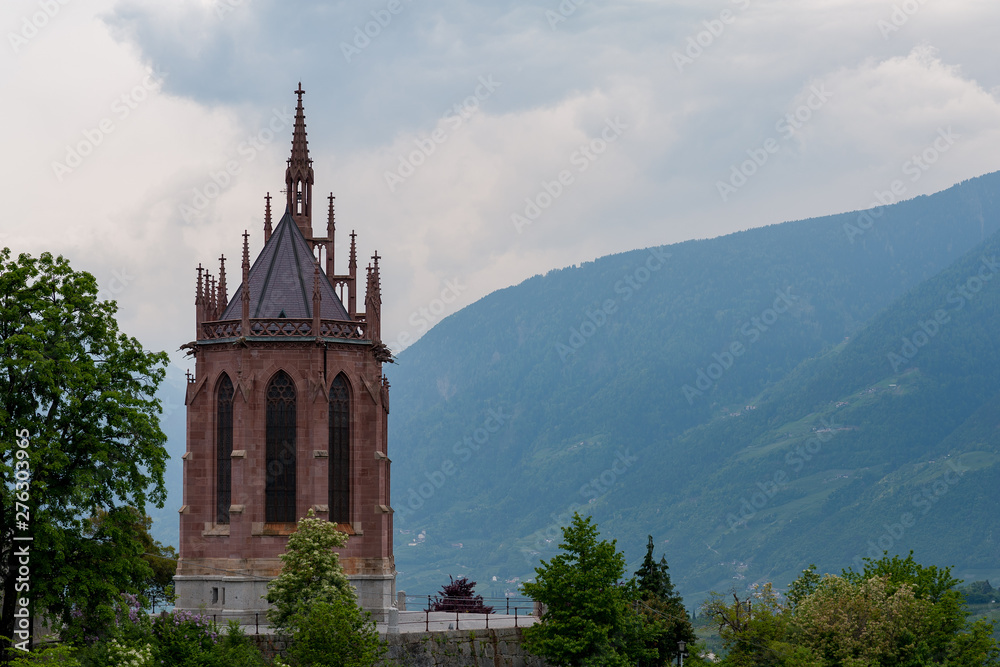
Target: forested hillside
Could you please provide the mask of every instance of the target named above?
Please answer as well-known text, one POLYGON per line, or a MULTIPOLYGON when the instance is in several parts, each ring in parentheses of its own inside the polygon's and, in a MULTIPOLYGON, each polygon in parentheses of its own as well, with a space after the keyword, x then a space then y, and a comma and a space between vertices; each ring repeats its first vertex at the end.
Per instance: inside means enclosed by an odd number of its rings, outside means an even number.
POLYGON ((1000 569, 996 543, 985 539, 988 506, 997 509, 995 470, 998 370, 990 353, 998 283, 986 279, 959 309, 948 294, 983 266, 982 257, 997 250, 993 235, 1000 227, 1000 174, 990 174, 939 193, 883 208, 770 226, 714 239, 623 253, 539 276, 492 294, 448 318, 402 354, 390 371, 393 395, 390 432, 399 588, 429 593, 450 575, 467 574, 496 593, 529 576, 539 558, 553 554, 556 529, 576 505, 595 515, 606 535, 618 538, 630 559, 638 559, 649 532, 666 553, 681 593, 694 594, 739 578, 778 577, 801 570, 805 557, 839 569, 880 539, 881 522, 893 533, 914 491, 930 490, 951 461, 957 468, 942 494, 926 499, 932 509, 908 527, 892 546, 924 547, 921 559, 1000 569), (922 324, 927 341, 909 359, 901 337, 914 337, 922 324), (957 507, 964 507, 972 521, 954 521, 957 507))

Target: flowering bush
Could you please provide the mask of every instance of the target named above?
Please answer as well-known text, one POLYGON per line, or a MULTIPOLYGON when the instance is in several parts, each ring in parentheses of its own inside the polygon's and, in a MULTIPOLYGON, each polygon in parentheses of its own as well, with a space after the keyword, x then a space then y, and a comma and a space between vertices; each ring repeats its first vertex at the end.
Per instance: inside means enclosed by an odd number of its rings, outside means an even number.
POLYGON ((148 644, 136 647, 132 647, 121 644, 117 640, 113 639, 108 642, 107 649, 107 656, 111 664, 121 667, 151 667, 152 663, 152 646, 148 644))
POLYGON ((314 604, 321 601, 334 603, 340 600, 355 600, 355 593, 344 573, 335 549, 345 546, 348 540, 347 534, 339 531, 336 524, 316 517, 311 508, 306 517, 300 518, 295 532, 289 537, 285 552, 280 557, 283 562, 282 573, 268 584, 267 600, 272 606, 268 613, 268 617, 274 627, 285 632, 290 632, 294 629, 291 624, 296 614, 307 610, 314 604))
MULTIPOLYGON (((103 637, 81 635, 76 646, 64 645, 36 651, 19 658, 13 667, 30 667, 41 664, 65 667, 266 667, 267 663, 257 648, 246 636, 236 621, 231 621, 226 633, 220 633, 216 625, 208 616, 177 610, 170 614, 164 613, 152 619, 145 613, 137 596, 123 595, 114 623, 103 637)), ((86 616, 82 611, 77 618, 86 616)))

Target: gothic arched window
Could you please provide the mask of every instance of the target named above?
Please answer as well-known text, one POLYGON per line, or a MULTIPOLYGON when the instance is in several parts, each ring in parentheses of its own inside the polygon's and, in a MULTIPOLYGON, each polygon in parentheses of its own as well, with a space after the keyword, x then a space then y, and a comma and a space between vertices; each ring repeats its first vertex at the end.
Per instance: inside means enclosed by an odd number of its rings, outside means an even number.
POLYGON ((295 522, 296 478, 296 394, 294 385, 287 373, 280 371, 269 383, 266 393, 266 443, 265 522, 295 522))
POLYGON ((350 393, 347 380, 343 374, 339 374, 331 384, 329 403, 329 520, 338 523, 350 523, 350 393))
POLYGON ((234 391, 233 384, 228 376, 224 373, 219 381, 217 395, 217 419, 216 452, 217 463, 216 476, 216 522, 220 524, 228 524, 230 520, 229 509, 231 502, 231 456, 233 448, 233 403, 234 391))

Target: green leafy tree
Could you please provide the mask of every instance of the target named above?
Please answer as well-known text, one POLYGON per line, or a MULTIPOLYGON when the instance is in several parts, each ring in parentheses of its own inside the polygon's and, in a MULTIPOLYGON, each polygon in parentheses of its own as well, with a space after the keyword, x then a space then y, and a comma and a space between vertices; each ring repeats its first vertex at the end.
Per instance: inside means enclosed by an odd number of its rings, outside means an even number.
POLYGON ((10 663, 11 667, 81 667, 81 663, 78 658, 78 650, 71 646, 62 644, 53 646, 40 648, 27 653, 19 652, 10 663))
POLYGON ((266 667, 267 662, 256 645, 251 642, 237 620, 230 620, 225 631, 214 648, 214 654, 224 667, 266 667))
POLYGON ((885 553, 880 560, 865 558, 863 572, 855 572, 851 569, 843 570, 842 578, 856 586, 873 579, 884 580, 889 595, 901 588, 911 589, 914 599, 926 602, 922 614, 927 626, 915 629, 913 643, 919 646, 924 664, 1000 665, 997 643, 991 638, 993 625, 983 620, 968 624, 964 597, 957 587, 962 581, 952 576, 950 567, 924 566, 915 561, 911 550, 905 559, 885 553))
POLYGON ((153 574, 143 557, 142 527, 145 521, 133 507, 120 507, 100 512, 88 521, 81 537, 74 535, 52 535, 52 543, 61 545, 56 554, 39 563, 33 575, 57 582, 74 593, 67 600, 57 595, 40 598, 46 609, 63 620, 61 638, 76 643, 89 643, 109 636, 123 615, 136 615, 133 607, 142 608, 141 595, 153 574), (78 565, 82 563, 101 563, 101 569, 96 574, 78 565), (124 593, 120 582, 128 582, 134 593, 124 593), (113 576, 101 577, 102 572, 113 576))
POLYGON ((732 603, 719 593, 712 592, 702 607, 703 614, 708 616, 719 627, 719 634, 728 653, 722 664, 743 667, 770 666, 795 666, 819 665, 812 660, 809 650, 797 646, 791 641, 789 624, 791 619, 787 604, 783 603, 770 583, 760 585, 754 584, 744 599, 734 593, 732 603))
MULTIPOLYGON (((0 626, 0 644, 14 638, 14 611, 17 565, 13 538, 16 532, 32 534, 30 604, 34 614, 54 615, 56 621, 69 622, 69 613, 92 603, 88 598, 96 587, 138 593, 151 571, 138 555, 138 535, 126 526, 132 507, 144 517, 147 501, 161 507, 164 500, 165 437, 159 426, 160 403, 154 395, 165 374, 166 354, 145 352, 138 341, 119 332, 115 317, 116 303, 98 300, 96 279, 88 273, 73 271, 66 259, 45 252, 36 259, 24 253, 12 260, 9 248, 0 250, 0 516, 0 586, 4 592, 0 626), (91 519, 106 511, 109 519, 97 529, 91 519), (19 525, 17 514, 26 505, 30 520, 19 525)), ((103 608, 97 616, 107 619, 112 608, 103 608)), ((102 604, 118 596, 101 595, 102 604)))
POLYGON ((523 589, 528 596, 546 606, 540 622, 524 630, 527 649, 558 666, 601 666, 634 665, 640 660, 655 658, 655 653, 646 647, 649 636, 643 617, 633 608, 638 595, 634 580, 622 583, 625 565, 624 555, 616 550, 614 541, 599 540, 597 527, 588 516, 585 520, 576 512, 570 525, 563 529, 562 553, 536 567, 536 581, 523 584, 523 589))
POLYGON ((816 590, 822 578, 816 572, 816 568, 815 564, 810 564, 790 586, 786 596, 790 607, 793 609, 816 590))
POLYGON ((281 574, 268 584, 269 619, 276 628, 292 635, 289 655, 294 665, 342 665, 352 667, 369 667, 379 662, 386 651, 386 646, 379 638, 371 615, 357 606, 356 595, 341 567, 338 555, 332 549, 345 546, 349 536, 337 530, 336 525, 315 516, 311 509, 307 516, 300 519, 296 530, 289 538, 285 552, 281 557, 283 565, 281 574))
POLYGON ((288 654, 294 666, 369 667, 380 664, 387 650, 385 643, 381 641, 369 614, 362 612, 353 599, 344 597, 336 601, 318 601, 296 613, 291 623, 296 629, 288 654))
POLYGON ((997 589, 993 588, 988 580, 979 581, 973 582, 960 589, 968 604, 984 604, 993 602, 998 598, 997 589))
POLYGON ((333 549, 345 546, 349 535, 338 530, 334 523, 316 517, 310 508, 308 515, 299 520, 296 531, 289 537, 285 552, 280 556, 283 563, 281 574, 269 583, 266 599, 271 605, 268 615, 272 625, 282 630, 294 630, 293 619, 301 611, 320 601, 335 602, 345 599, 354 600, 355 594, 339 562, 339 556, 333 549))
POLYGON ((929 611, 932 603, 916 598, 910 584, 890 585, 887 577, 874 577, 856 582, 833 576, 826 576, 812 594, 807 597, 797 606, 794 623, 798 641, 811 649, 824 665, 893 665, 901 667, 914 667, 931 663, 931 656, 924 638, 930 629, 929 611))
POLYGON ((941 568, 934 566, 924 566, 913 560, 913 551, 910 551, 906 559, 902 559, 898 556, 889 557, 887 551, 879 561, 867 557, 862 560, 865 565, 861 572, 855 572, 850 567, 842 572, 843 578, 856 584, 871 578, 886 578, 891 589, 906 584, 912 587, 914 596, 919 599, 927 599, 934 603, 940 602, 947 598, 959 598, 955 588, 961 581, 951 575, 951 567, 941 568))

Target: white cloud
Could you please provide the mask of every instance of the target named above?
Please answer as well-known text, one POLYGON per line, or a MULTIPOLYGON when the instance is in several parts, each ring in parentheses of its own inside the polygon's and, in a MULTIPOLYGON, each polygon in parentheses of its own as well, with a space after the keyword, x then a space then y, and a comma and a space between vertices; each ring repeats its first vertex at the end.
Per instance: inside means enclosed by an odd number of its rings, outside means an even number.
MULTIPOLYGON (((873 191, 900 177, 903 161, 930 143, 939 127, 953 126, 962 139, 907 191, 914 196, 996 168, 999 74, 992 65, 1000 49, 988 31, 1000 17, 995 2, 928 3, 887 38, 877 28, 894 4, 852 0, 802 4, 788 0, 672 3, 642 2, 586 3, 552 30, 544 13, 557 3, 476 2, 410 3, 349 63, 339 47, 385 3, 299 3, 294 11, 276 2, 148 1, 69 3, 23 48, 0 57, 0 82, 10 94, 0 112, 7 158, 0 169, 8 212, 0 226, 3 242, 18 250, 62 252, 108 285, 124 269, 135 278, 117 294, 124 329, 152 347, 172 350, 192 337, 194 268, 200 262, 214 267, 225 252, 235 277, 243 228, 250 230, 254 250, 260 250, 264 191, 280 199, 291 127, 283 127, 249 157, 240 147, 267 129, 275 111, 292 107, 294 86, 302 79, 318 200, 332 189, 338 197, 338 266, 345 267, 349 230, 357 228, 362 268, 376 246, 383 256, 384 334, 419 333, 410 316, 438 298, 449 279, 465 285, 447 312, 538 272, 633 248, 866 206, 873 191), (715 185, 771 137, 781 148, 726 202, 715 185), (671 55, 728 9, 736 16, 689 67, 678 73, 671 55), (570 159, 615 116, 629 127, 582 174, 570 159), (383 176, 437 129, 448 136, 392 193, 383 176), (520 235, 510 222, 565 169, 574 180, 520 235), (108 119, 114 128, 61 182, 51 166, 108 119), (791 137, 783 137, 775 123, 808 102, 815 85, 834 93, 791 137), (441 114, 474 93, 481 75, 501 83, 458 128, 441 114), (240 170, 197 215, 182 214, 232 160, 240 170), (151 70, 166 74, 152 89, 137 89, 151 70)), ((14 32, 39 4, 16 0, 0 9, 0 27, 14 32)))

